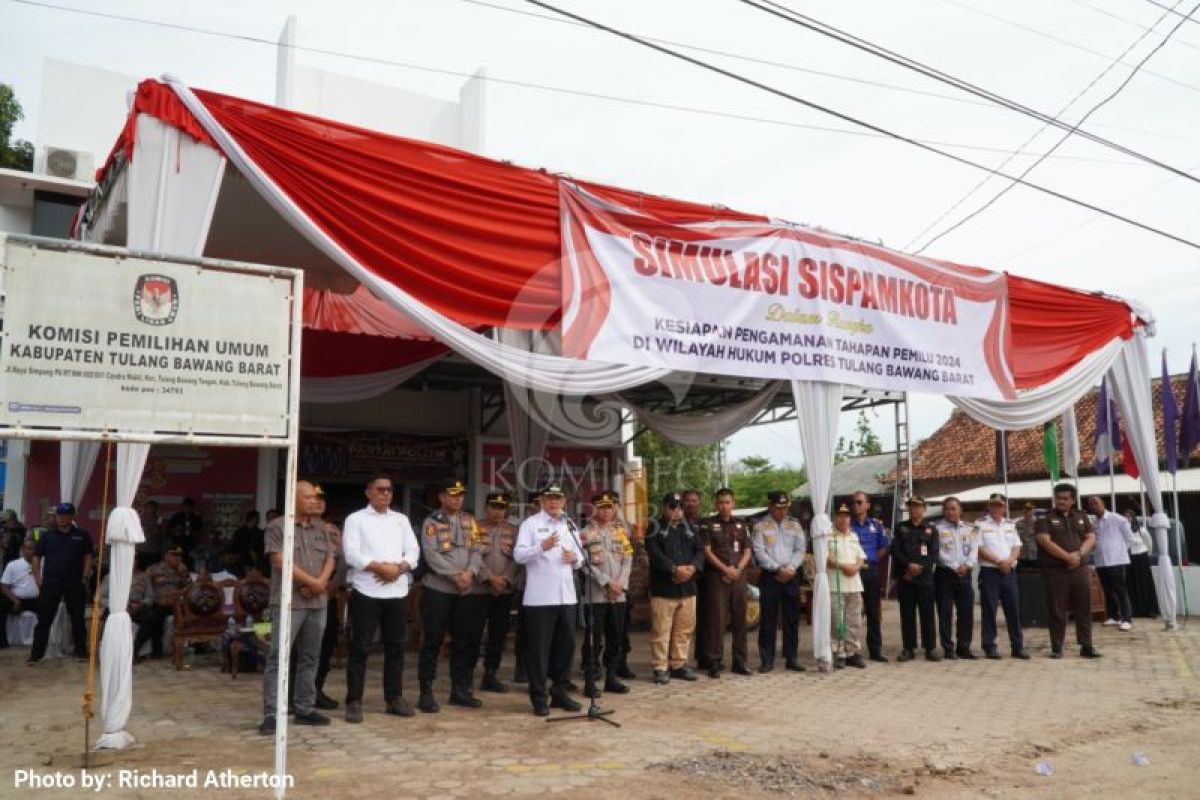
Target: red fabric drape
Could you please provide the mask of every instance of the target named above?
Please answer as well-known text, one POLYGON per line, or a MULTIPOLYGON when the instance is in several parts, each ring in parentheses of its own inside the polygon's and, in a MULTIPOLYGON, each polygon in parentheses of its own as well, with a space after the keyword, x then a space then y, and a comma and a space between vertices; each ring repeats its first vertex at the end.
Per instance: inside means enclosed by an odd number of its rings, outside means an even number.
POLYGON ((366 287, 360 286, 350 295, 304 287, 303 326, 308 329, 394 338, 432 340, 428 332, 388 304, 378 299, 366 287))
POLYGON ((302 355, 301 374, 305 377, 341 377, 388 371, 419 362, 447 352, 449 348, 437 341, 388 338, 347 333, 305 330, 302 336, 302 355))
MULTIPOLYGON (((505 326, 534 329, 555 328, 561 313, 559 186, 555 175, 484 158, 439 145, 397 137, 199 89, 195 92, 219 123, 312 220, 365 267, 445 315, 471 327, 505 326)), ((1134 320, 1124 302, 1008 275, 1012 367, 1017 389, 1038 386, 1062 374, 1113 336, 1130 336, 1134 320)), ((389 337, 404 329, 402 316, 371 312, 378 300, 351 297, 314 299, 312 324, 352 338, 359 352, 378 354, 382 361, 351 365, 347 359, 350 340, 319 341, 306 356, 306 374, 353 374, 397 367, 397 342, 384 338, 379 345, 365 343, 374 336, 389 337), (320 367, 307 363, 324 353, 334 361, 320 367)), ((576 183, 604 200, 643 210, 665 222, 730 221, 761 222, 767 218, 585 182, 576 183)), ((212 142, 169 87, 156 81, 141 83, 133 112, 113 151, 131 152, 134 121, 138 113, 149 113, 205 142, 212 142)), ((871 249, 872 245, 848 243, 848 248, 871 249)), ((977 268, 947 265, 970 273, 977 268)))
POLYGON ((1008 286, 1014 381, 1017 388, 1030 388, 1046 383, 1067 371, 1089 353, 1103 346, 1115 336, 1130 338, 1133 330, 1133 318, 1126 304, 1101 295, 1087 293, 1008 274, 1008 286))

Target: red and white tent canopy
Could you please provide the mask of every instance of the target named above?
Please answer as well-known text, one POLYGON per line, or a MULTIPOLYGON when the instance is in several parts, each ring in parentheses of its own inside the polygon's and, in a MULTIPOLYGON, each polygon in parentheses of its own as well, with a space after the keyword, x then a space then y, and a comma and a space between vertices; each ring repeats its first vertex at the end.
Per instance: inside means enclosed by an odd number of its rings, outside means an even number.
MULTIPOLYGON (((1159 607, 1175 609, 1150 403, 1150 369, 1144 339, 1154 328, 1149 313, 1122 300, 1001 273, 908 255, 844 237, 747 214, 577 180, 186 86, 169 79, 141 83, 127 123, 98 178, 99 188, 74 226, 76 237, 125 244, 132 248, 300 266, 306 273, 303 395, 308 400, 352 400, 384 392, 450 349, 505 379, 507 385, 532 392, 603 396, 671 375, 671 367, 566 357, 503 343, 522 330, 559 334, 563 320, 595 322, 611 315, 609 286, 596 286, 593 253, 579 253, 593 233, 571 227, 585 217, 614 231, 639 226, 686 249, 698 231, 738 230, 739 235, 790 239, 917 275, 937 275, 953 286, 988 287, 997 309, 982 340, 996 364, 996 393, 949 398, 967 412, 999 429, 1026 428, 1056 418, 1105 376, 1118 402, 1153 508, 1164 593, 1159 607), (587 198, 587 215, 565 215, 565 196, 587 198)), ((827 504, 843 385, 816 379, 790 381, 815 508, 827 504)), ((680 440, 718 439, 744 421, 760 399, 672 430, 680 440)), ((828 597, 823 570, 817 574, 814 647, 818 659, 829 658, 828 597)), ((819 513, 812 528, 819 563, 831 524, 819 513)), ((778 380, 766 390, 774 394, 786 383, 778 380)))

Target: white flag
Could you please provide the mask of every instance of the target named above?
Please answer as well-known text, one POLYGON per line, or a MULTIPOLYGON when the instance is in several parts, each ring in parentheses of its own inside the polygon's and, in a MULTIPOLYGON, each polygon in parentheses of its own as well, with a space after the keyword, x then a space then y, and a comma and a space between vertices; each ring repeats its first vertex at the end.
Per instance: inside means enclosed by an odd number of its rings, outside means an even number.
POLYGON ((1065 474, 1079 478, 1079 464, 1081 460, 1080 447, 1074 406, 1067 409, 1062 415, 1061 424, 1064 446, 1064 457, 1062 467, 1065 474))

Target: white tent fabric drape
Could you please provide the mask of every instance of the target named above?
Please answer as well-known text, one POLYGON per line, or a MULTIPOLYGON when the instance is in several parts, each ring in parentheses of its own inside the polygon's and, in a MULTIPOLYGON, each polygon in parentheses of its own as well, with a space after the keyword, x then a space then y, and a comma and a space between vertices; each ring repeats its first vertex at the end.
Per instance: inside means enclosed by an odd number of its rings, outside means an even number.
POLYGON ((1113 364, 1108 376, 1123 422, 1133 455, 1138 465, 1145 490, 1153 510, 1149 525, 1155 541, 1155 548, 1158 555, 1159 579, 1156 583, 1160 610, 1167 625, 1173 629, 1176 624, 1176 595, 1175 576, 1171 568, 1167 536, 1169 521, 1163 509, 1151 390, 1151 370, 1145 332, 1139 328, 1122 349, 1120 356, 1113 364))
POLYGON ((791 381, 799 429, 801 447, 807 472, 814 515, 810 528, 815 566, 812 616, 814 656, 818 662, 827 665, 832 663, 830 594, 826 568, 828 540, 833 528, 828 512, 843 388, 840 384, 809 381, 791 381))
POLYGON ((301 396, 304 402, 326 404, 357 402, 374 398, 385 394, 414 376, 445 356, 440 355, 433 358, 387 371, 340 377, 304 377, 301 381, 301 396))
POLYGON ((133 745, 135 738, 124 729, 132 708, 132 666, 133 650, 131 621, 127 610, 130 592, 136 545, 145 541, 139 516, 132 506, 150 448, 149 444, 132 444, 120 443, 117 447, 116 504, 109 517, 106 537, 110 547, 109 600, 110 614, 106 620, 99 659, 102 704, 101 715, 104 722, 104 731, 95 744, 95 749, 120 749, 133 745))
POLYGON ((759 393, 746 402, 711 413, 679 415, 653 412, 635 405, 623 397, 616 396, 619 401, 630 408, 636 416, 640 424, 679 444, 687 446, 700 446, 723 440, 751 422, 769 405, 783 385, 783 381, 776 381, 769 384, 759 393))
POLYGON ((1073 405, 1062 414, 1062 422, 1061 426, 1064 445, 1063 472, 1075 478, 1079 478, 1079 466, 1081 459, 1080 445, 1077 421, 1073 405))
POLYGON ((100 449, 100 442, 63 441, 60 445, 60 500, 79 505, 94 470, 100 449))
POLYGON ((1121 353, 1125 343, 1121 338, 1115 338, 1103 347, 1089 354, 1072 369, 1045 385, 1023 392, 1014 400, 988 400, 976 398, 948 397, 950 401, 973 418, 997 430, 1014 431, 1038 426, 1059 416, 1097 385, 1102 377, 1121 353))
POLYGON ((529 389, 571 395, 606 394, 650 382, 671 373, 669 369, 580 360, 522 350, 479 334, 426 306, 407 292, 369 271, 306 216, 301 210, 246 154, 239 145, 217 122, 190 89, 172 77, 164 76, 165 81, 238 169, 275 210, 318 249, 368 288, 439 340, 473 362, 513 384, 529 389))

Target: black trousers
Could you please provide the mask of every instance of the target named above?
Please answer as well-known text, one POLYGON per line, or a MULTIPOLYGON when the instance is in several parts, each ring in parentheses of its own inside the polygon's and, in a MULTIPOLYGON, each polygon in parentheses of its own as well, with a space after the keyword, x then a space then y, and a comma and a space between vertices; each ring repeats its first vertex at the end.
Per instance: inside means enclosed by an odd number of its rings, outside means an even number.
POLYGON ((919 578, 910 581, 902 578, 897 582, 897 593, 899 605, 902 635, 902 646, 904 650, 913 651, 917 649, 918 614, 920 621, 920 647, 927 652, 937 647, 935 616, 935 591, 932 575, 923 580, 919 578))
POLYGON ((547 681, 550 681, 550 691, 557 696, 566 696, 572 657, 574 652, 577 608, 575 604, 547 606, 525 606, 526 670, 531 701, 535 703, 545 702, 547 695, 547 681))
MULTIPOLYGON (((498 595, 482 595, 481 612, 478 617, 486 628, 486 644, 484 648, 484 670, 490 672, 498 670, 502 658, 507 636, 511 625, 512 609, 514 593, 498 595)), ((473 671, 475 661, 471 663, 473 671)))
POLYGON ((1112 619, 1121 622, 1131 622, 1133 614, 1131 601, 1127 587, 1127 565, 1119 565, 1108 567, 1096 567, 1098 575, 1104 589, 1107 615, 1107 619, 1112 619))
POLYGON ((331 667, 332 657, 335 650, 341 626, 338 617, 338 604, 334 598, 330 596, 327 606, 327 617, 320 649, 316 678, 316 687, 318 691, 323 691, 323 687, 331 667))
POLYGON ((760 609, 760 621, 758 633, 758 645, 761 665, 770 665, 774 663, 776 651, 776 637, 779 620, 782 615, 783 656, 788 663, 798 660, 800 603, 798 574, 783 584, 776 579, 774 574, 763 571, 758 582, 760 609))
POLYGON ((601 673, 599 669, 602 660, 605 675, 614 677, 621 660, 625 630, 627 603, 592 603, 589 608, 591 613, 590 630, 585 633, 582 654, 585 679, 589 683, 597 681, 601 673))
POLYGON ((1072 570, 1064 568, 1047 568, 1043 570, 1047 599, 1049 629, 1052 649, 1061 651, 1064 644, 1068 613, 1074 616, 1077 642, 1082 647, 1090 647, 1092 643, 1091 616, 1091 594, 1090 571, 1088 567, 1081 566, 1072 570))
POLYGON ((432 685, 436 677, 438 657, 446 634, 451 634, 450 678, 454 687, 471 685, 471 671, 478 656, 480 628, 477 622, 485 599, 482 595, 461 595, 442 592, 425 587, 422 594, 421 606, 422 640, 418 665, 418 679, 423 691, 432 685))
POLYGON ((84 611, 86 596, 85 585, 80 581, 44 581, 40 591, 38 609, 38 620, 29 660, 37 661, 44 657, 48 644, 51 627, 61 602, 65 602, 71 624, 75 655, 85 657, 87 653, 87 633, 84 621, 84 611))
POLYGON ((970 572, 962 576, 947 568, 938 567, 935 571, 935 588, 938 611, 940 637, 943 648, 947 650, 969 650, 972 644, 974 619, 974 592, 970 579, 970 572), (951 635, 953 627, 957 635, 957 646, 951 635))
POLYGON ((404 649, 407 636, 406 611, 406 598, 374 598, 352 590, 349 598, 348 611, 352 634, 352 642, 347 668, 347 687, 346 702, 361 702, 363 695, 367 660, 377 629, 380 630, 384 651, 383 685, 385 701, 389 702, 402 697, 402 679, 404 664, 404 649))
POLYGON ((133 654, 135 659, 146 641, 150 642, 152 656, 156 658, 163 656, 162 640, 166 619, 171 613, 170 609, 152 604, 143 604, 137 611, 132 614, 131 619, 138 624, 138 631, 133 643, 133 654))
POLYGON ((882 654, 881 609, 882 583, 884 579, 875 566, 869 565, 860 572, 863 588, 862 599, 867 631, 866 642, 869 655, 877 656, 882 654))
POLYGON ((525 607, 522 602, 518 607, 515 621, 514 642, 514 679, 520 672, 525 671, 525 662, 527 651, 527 621, 525 607))
POLYGON ((18 614, 27 611, 36 613, 38 609, 38 598, 23 599, 18 598, 15 604, 4 594, 0 593, 0 647, 9 647, 7 636, 7 615, 18 614))
POLYGON ((985 652, 995 648, 997 631, 996 620, 997 604, 1003 607, 1010 646, 1013 652, 1023 649, 1023 635, 1020 622, 1020 612, 1017 571, 1011 569, 1007 575, 1001 573, 998 568, 980 568, 979 585, 981 600, 981 632, 982 644, 985 652))

